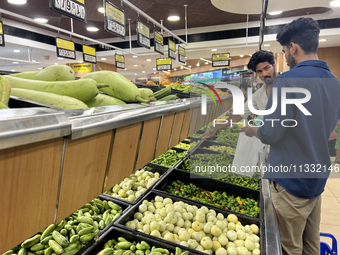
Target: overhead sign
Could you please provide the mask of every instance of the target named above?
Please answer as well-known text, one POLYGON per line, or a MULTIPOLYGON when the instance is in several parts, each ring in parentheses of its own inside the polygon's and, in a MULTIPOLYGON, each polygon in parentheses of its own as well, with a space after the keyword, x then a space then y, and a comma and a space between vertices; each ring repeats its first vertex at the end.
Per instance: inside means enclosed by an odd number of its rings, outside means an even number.
POLYGON ((175 42, 169 39, 168 40, 168 57, 169 57, 175 60, 176 58, 176 46, 175 42))
POLYGON ((154 50, 159 53, 163 55, 164 55, 164 39, 162 34, 155 30, 154 31, 154 50))
POLYGON ((115 64, 117 68, 125 69, 125 59, 124 55, 115 54, 115 64))
POLYGON ((93 68, 92 64, 75 64, 72 66, 72 70, 73 69, 75 73, 84 72, 92 72, 93 68))
POLYGON ((83 22, 87 24, 87 21, 86 0, 50 0, 49 3, 50 9, 51 9, 62 14, 83 22))
POLYGON ((170 70, 172 69, 172 59, 170 58, 158 58, 160 59, 156 59, 156 67, 157 71, 170 70))
POLYGON ((225 67, 229 69, 230 67, 230 53, 223 53, 221 54, 212 54, 212 67, 225 67))
POLYGON ((104 17, 105 23, 105 29, 106 31, 121 37, 125 39, 126 32, 125 23, 125 14, 124 10, 118 8, 107 0, 105 0, 105 19, 104 17))
POLYGON ((4 33, 3 28, 3 24, 1 20, 0 22, 0 46, 4 47, 5 46, 4 33))
POLYGON ((58 57, 66 58, 75 60, 76 59, 75 46, 73 42, 71 41, 65 40, 60 38, 56 38, 57 54, 58 57))
POLYGON ((96 53, 96 49, 93 47, 88 46, 84 45, 83 46, 83 61, 86 62, 92 63, 96 64, 97 62, 96 53))
POLYGON ((186 64, 185 56, 186 56, 185 48, 180 46, 178 46, 178 61, 181 63, 186 64))
POLYGON ((139 20, 137 20, 137 43, 142 46, 147 48, 150 49, 150 30, 149 26, 148 26, 144 24, 139 20))

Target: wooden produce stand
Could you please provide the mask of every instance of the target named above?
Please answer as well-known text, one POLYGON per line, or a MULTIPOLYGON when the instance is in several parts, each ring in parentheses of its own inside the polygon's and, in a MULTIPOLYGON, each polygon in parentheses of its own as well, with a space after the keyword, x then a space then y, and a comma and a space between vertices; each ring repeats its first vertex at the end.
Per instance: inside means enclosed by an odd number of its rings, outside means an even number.
POLYGON ((192 98, 163 102, 155 102, 148 105, 128 105, 92 108, 81 110, 59 111, 43 108, 33 108, 1 110, 0 126, 0 199, 2 206, 0 236, 0 254, 14 247, 52 223, 56 223, 68 216, 88 202, 124 179, 179 142, 231 108, 232 104, 232 97, 224 97, 221 105, 215 105, 212 101, 208 101, 207 110, 207 115, 201 115, 201 98, 192 98))

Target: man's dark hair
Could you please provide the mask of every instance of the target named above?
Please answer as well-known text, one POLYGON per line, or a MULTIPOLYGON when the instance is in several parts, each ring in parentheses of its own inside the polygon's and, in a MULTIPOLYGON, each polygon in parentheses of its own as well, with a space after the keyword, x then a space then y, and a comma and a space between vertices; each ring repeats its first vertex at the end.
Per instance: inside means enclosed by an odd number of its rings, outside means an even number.
POLYGON ((267 51, 261 50, 253 54, 247 66, 248 69, 253 71, 256 72, 256 67, 259 63, 266 62, 267 62, 272 65, 275 64, 274 56, 272 52, 271 51, 267 51))
POLYGON ((286 25, 281 29, 277 35, 277 40, 282 46, 286 46, 289 48, 291 42, 298 44, 304 52, 305 54, 316 53, 318 48, 319 42, 319 36, 320 30, 319 26, 317 22, 311 18, 299 18, 286 25))

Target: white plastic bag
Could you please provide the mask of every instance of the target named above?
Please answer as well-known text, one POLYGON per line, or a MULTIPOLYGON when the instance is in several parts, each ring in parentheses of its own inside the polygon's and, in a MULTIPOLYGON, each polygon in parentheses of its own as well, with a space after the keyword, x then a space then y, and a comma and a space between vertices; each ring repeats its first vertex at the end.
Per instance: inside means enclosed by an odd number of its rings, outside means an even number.
POLYGON ((239 136, 234 159, 233 162, 233 171, 236 170, 235 174, 236 173, 247 176, 252 177, 255 172, 256 168, 258 164, 259 157, 258 153, 262 150, 265 145, 256 137, 250 137, 246 136, 244 132, 241 132, 239 136))

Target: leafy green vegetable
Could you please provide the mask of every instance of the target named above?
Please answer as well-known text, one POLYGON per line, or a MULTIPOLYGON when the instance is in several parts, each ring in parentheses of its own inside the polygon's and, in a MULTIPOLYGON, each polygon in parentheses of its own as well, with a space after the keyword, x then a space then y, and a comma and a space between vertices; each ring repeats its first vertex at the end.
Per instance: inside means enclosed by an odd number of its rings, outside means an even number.
POLYGON ((177 163, 180 160, 185 157, 185 156, 188 152, 189 151, 185 151, 180 153, 174 150, 170 150, 165 153, 164 153, 152 161, 151 163, 153 163, 165 166, 171 167, 177 163))

